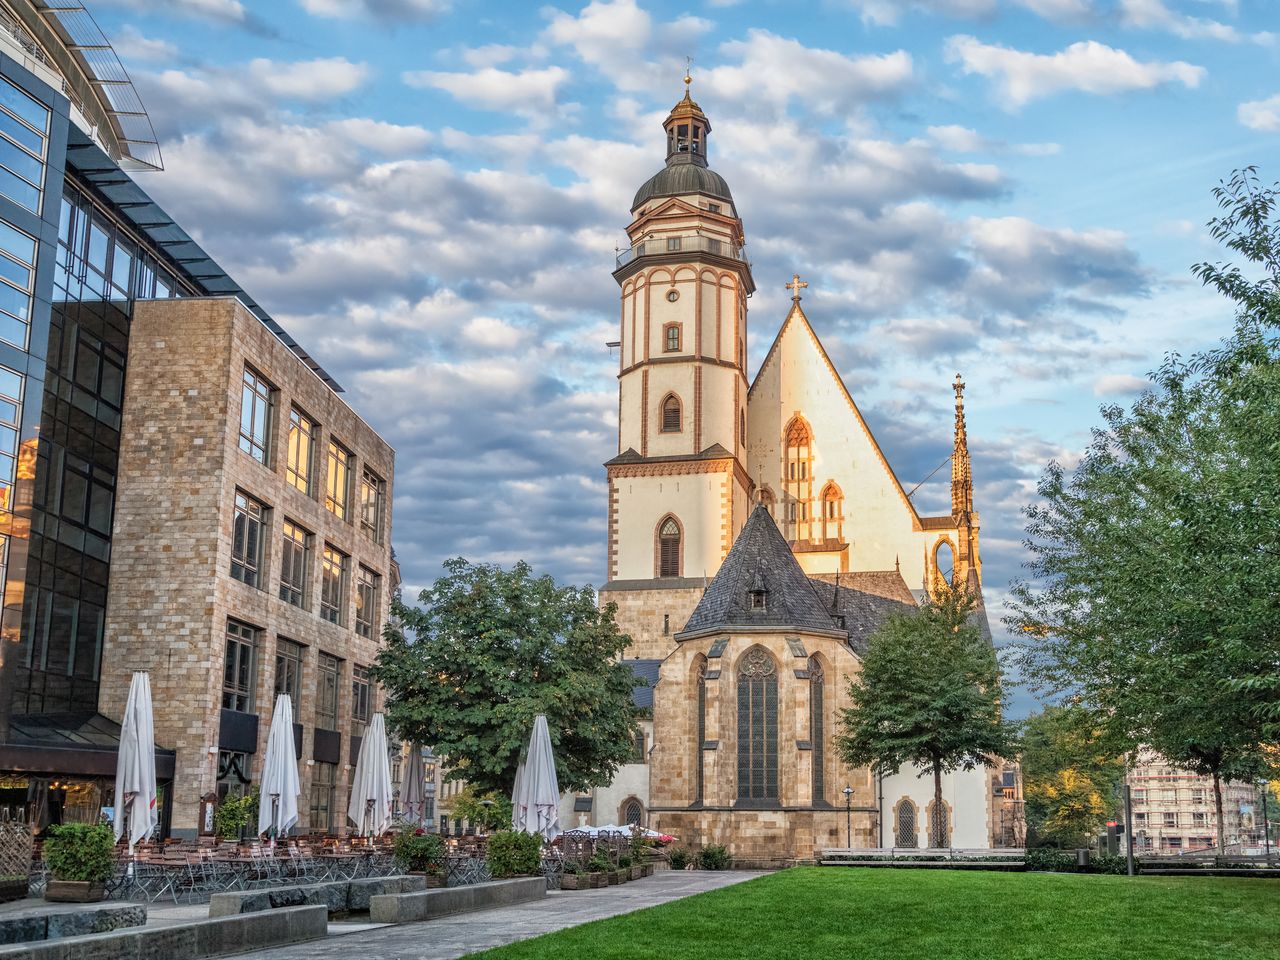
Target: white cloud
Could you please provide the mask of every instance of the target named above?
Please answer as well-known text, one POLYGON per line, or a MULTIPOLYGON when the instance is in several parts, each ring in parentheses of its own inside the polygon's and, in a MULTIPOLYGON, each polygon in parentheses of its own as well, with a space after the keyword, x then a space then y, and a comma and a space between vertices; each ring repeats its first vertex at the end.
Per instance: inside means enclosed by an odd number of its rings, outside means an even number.
POLYGON ((314 16, 325 18, 347 19, 366 18, 390 21, 411 21, 430 20, 449 10, 451 6, 450 0, 300 0, 303 9, 314 16))
POLYGON ((370 75, 370 68, 364 63, 353 63, 342 57, 333 57, 307 61, 283 62, 260 58, 249 61, 248 70, 251 81, 277 97, 309 101, 321 101, 349 94, 363 85, 370 75))
POLYGON ((156 12, 158 8, 164 11, 206 20, 234 23, 244 23, 248 17, 245 8, 238 0, 166 0, 164 4, 156 5, 153 0, 100 0, 110 5, 118 6, 149 13, 156 12))
POLYGON ((1206 73, 1204 68, 1184 62, 1138 61, 1126 52, 1095 41, 1077 42, 1055 54, 1036 54, 998 45, 984 44, 972 36, 953 36, 946 43, 946 57, 951 62, 958 62, 965 73, 977 74, 996 81, 1006 108, 1018 108, 1032 100, 1071 90, 1100 95, 1147 89, 1170 83, 1179 83, 1188 88, 1197 88, 1206 73))
POLYGON ((1046 156, 1058 154, 1061 150, 1061 145, 1054 143, 1039 143, 1009 144, 1003 141, 990 139, 971 129, 958 125, 929 126, 926 131, 930 138, 944 150, 960 153, 1011 153, 1026 156, 1046 156))
POLYGON ((336 134, 358 145, 386 155, 406 154, 422 150, 430 144, 433 138, 431 132, 419 126, 396 124, 364 118, 347 118, 331 122, 328 126, 336 134))
POLYGON ((1102 376, 1096 379, 1093 385, 1093 394, 1098 397, 1119 395, 1127 396, 1139 393, 1149 388, 1151 384, 1147 379, 1127 374, 1112 374, 1102 376))
POLYGON ((130 62, 162 62, 174 60, 179 54, 177 46, 169 41, 145 37, 135 26, 125 24, 111 41, 116 52, 126 64, 130 62))
POLYGON ((1240 123, 1249 128, 1264 132, 1280 132, 1280 93, 1265 99, 1241 103, 1237 109, 1237 117, 1240 123))
MULTIPOLYGON (((939 14, 955 18, 988 18, 998 10, 998 0, 851 0, 852 5, 865 23, 880 26, 892 26, 898 24, 906 12, 915 11, 939 14)), ((1048 19, 1059 21, 1077 21, 1088 17, 1092 11, 1091 0, 1009 0, 1014 4, 1048 19)))
POLYGON ((752 29, 745 40, 726 41, 720 48, 720 53, 739 62, 733 65, 718 66, 699 75, 698 81, 717 99, 754 111, 762 101, 781 111, 793 100, 802 100, 805 108, 826 113, 848 111, 870 100, 895 95, 914 80, 912 57, 902 50, 882 55, 849 56, 827 49, 807 47, 796 40, 781 37, 764 30, 752 29))
POLYGON ((531 68, 512 73, 488 66, 469 73, 462 72, 408 71, 402 75, 403 82, 413 87, 442 89, 468 105, 490 110, 509 111, 520 114, 544 113, 555 107, 559 90, 570 78, 568 71, 558 65, 539 69, 531 68))
MULTIPOLYGON (((1212 39, 1230 42, 1238 42, 1245 38, 1235 27, 1215 20, 1187 15, 1170 9, 1163 0, 1119 0, 1119 11, 1123 25, 1136 28, 1163 30, 1185 39, 1212 39)), ((1256 42, 1269 43, 1272 35, 1263 33, 1251 35, 1256 42)))

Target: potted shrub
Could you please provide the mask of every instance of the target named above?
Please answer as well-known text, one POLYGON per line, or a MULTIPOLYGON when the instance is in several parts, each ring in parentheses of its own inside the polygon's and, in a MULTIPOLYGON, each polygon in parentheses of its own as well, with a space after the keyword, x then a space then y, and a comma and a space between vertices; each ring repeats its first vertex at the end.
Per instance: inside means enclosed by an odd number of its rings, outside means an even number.
POLYGON ((487 856, 491 876, 496 879, 535 875, 540 870, 542 839, 539 835, 508 830, 496 832, 488 839, 487 856))
POLYGON ((687 869, 692 861, 689 851, 683 848, 678 848, 671 851, 669 855, 670 866, 672 870, 683 870, 687 869))
POLYGON ((704 847, 698 855, 696 863, 698 869, 719 871, 729 869, 732 861, 726 848, 721 845, 709 845, 704 847))
POLYGON ((631 873, 632 861, 629 855, 623 855, 619 857, 617 870, 620 876, 620 882, 628 882, 632 877, 631 873))
POLYGON ((583 872, 579 864, 566 862, 563 866, 563 870, 561 878, 561 890, 569 890, 589 889, 589 874, 583 872))
POLYGON ((587 863, 588 875, 590 879, 590 887, 597 888, 608 885, 608 875, 612 869, 612 865, 605 854, 601 851, 597 851, 587 863))
POLYGON ((393 856, 398 866, 410 874, 425 875, 428 888, 442 888, 445 884, 445 865, 446 847, 444 841, 439 835, 418 828, 404 830, 396 836, 393 845, 393 856))
POLYGON ((42 849, 51 877, 46 887, 45 900, 57 902, 94 902, 102 900, 105 894, 105 882, 113 876, 115 869, 113 830, 107 825, 69 824, 51 827, 42 849))

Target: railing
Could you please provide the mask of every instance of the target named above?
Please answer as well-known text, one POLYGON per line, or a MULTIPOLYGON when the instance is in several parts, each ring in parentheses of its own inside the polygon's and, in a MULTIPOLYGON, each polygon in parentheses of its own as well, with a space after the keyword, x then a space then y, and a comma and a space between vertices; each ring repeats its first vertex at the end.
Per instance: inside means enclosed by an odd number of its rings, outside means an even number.
POLYGON ((718 239, 700 236, 683 236, 645 240, 629 249, 618 253, 615 265, 619 268, 641 257, 669 255, 687 252, 703 252, 740 261, 746 261, 745 247, 736 247, 729 243, 718 239))

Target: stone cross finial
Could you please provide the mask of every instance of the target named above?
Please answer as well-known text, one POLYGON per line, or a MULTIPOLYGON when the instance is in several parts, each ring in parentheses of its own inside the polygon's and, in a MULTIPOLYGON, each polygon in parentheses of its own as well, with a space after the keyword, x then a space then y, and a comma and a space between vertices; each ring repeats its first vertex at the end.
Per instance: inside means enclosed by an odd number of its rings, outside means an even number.
POLYGON ((961 380, 961 375, 957 373, 953 384, 953 388, 955 391, 957 400, 962 402, 964 390, 967 385, 961 380))
POLYGON ((809 283, 801 280, 799 274, 794 274, 792 282, 786 284, 786 288, 793 291, 792 302, 799 302, 801 298, 800 292, 802 288, 807 288, 809 283))

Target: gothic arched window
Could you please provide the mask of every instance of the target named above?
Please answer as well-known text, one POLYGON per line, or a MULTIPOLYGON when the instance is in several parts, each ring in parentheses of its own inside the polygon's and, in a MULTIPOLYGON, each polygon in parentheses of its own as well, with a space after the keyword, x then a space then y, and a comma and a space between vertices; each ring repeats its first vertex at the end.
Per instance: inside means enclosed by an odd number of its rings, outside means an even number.
POLYGON ((668 516, 659 525, 657 539, 657 577, 677 577, 681 575, 681 529, 674 517, 668 516))
POLYGON ((643 825, 644 819, 644 808, 642 803, 636 798, 630 798, 624 804, 622 812, 622 823, 625 825, 643 825))
POLYGON ((824 540, 837 539, 842 539, 843 503, 843 495, 838 485, 833 481, 828 481, 824 486, 820 495, 821 507, 822 534, 824 540))
POLYGON ((768 652, 756 646, 744 655, 739 665, 737 690, 738 796, 740 800, 768 801, 778 799, 778 681, 776 664, 768 652))
POLYGON ((661 432, 680 432, 682 428, 682 413, 680 400, 675 394, 669 394, 663 401, 661 407, 661 432))
POLYGON ((916 812, 915 805, 908 799, 904 798, 895 806, 894 825, 894 847, 913 848, 918 847, 916 812))
POLYGON ((787 519, 796 524, 793 534, 793 540, 809 539, 811 512, 809 508, 813 493, 813 440, 812 433, 806 421, 797 414, 789 423, 784 434, 785 453, 784 460, 783 487, 787 496, 787 519))
POLYGON ((825 675, 820 661, 816 657, 809 660, 810 704, 810 733, 812 768, 812 801, 817 802, 825 799, 824 773, 825 761, 825 675))

